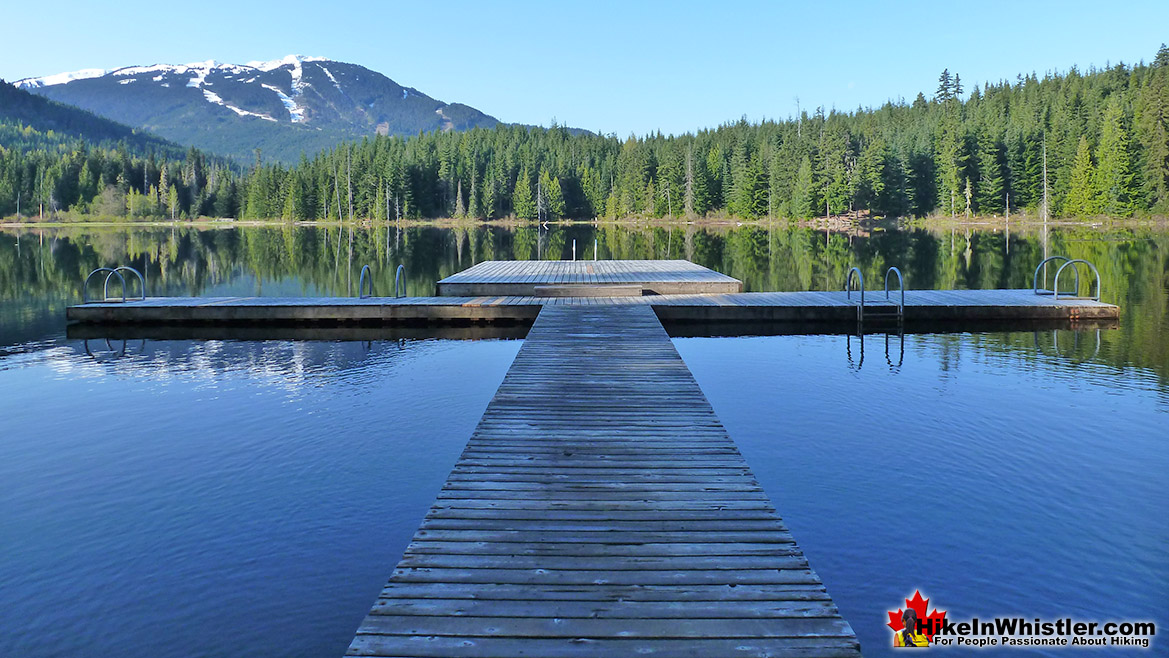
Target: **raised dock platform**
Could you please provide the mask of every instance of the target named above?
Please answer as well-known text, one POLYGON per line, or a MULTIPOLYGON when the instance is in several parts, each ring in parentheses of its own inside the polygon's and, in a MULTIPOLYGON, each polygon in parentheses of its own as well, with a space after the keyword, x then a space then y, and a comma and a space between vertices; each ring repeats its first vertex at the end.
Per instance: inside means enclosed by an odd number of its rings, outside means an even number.
POLYGON ((349 656, 498 658, 516 656, 560 658, 619 656, 695 657, 718 656, 860 656, 857 640, 733 443, 649 306, 561 304, 545 305, 434 504, 349 648, 349 656))
POLYGON ((743 286, 741 281, 685 260, 605 260, 601 261, 486 261, 436 282, 436 294, 440 296, 503 296, 586 297, 730 293, 742 292, 743 286))

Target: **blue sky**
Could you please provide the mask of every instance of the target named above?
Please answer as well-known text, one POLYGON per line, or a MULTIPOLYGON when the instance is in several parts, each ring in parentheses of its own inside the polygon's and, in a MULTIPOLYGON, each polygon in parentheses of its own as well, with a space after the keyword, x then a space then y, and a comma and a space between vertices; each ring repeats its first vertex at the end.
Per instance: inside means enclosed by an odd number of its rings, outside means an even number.
POLYGON ((12 1, 3 10, 5 34, 0 43, 0 77, 9 80, 87 68, 216 60, 237 63, 278 58, 294 52, 361 64, 441 100, 466 103, 506 121, 547 125, 550 121, 610 133, 685 132, 734 120, 794 116, 796 105, 849 110, 933 90, 943 67, 961 75, 966 87, 1018 74, 1152 59, 1161 43, 1169 40, 1169 2, 1136 0, 1129 2, 798 2, 467 2, 226 2, 215 0, 196 3, 137 2, 96 3, 70 0, 47 3, 12 1))

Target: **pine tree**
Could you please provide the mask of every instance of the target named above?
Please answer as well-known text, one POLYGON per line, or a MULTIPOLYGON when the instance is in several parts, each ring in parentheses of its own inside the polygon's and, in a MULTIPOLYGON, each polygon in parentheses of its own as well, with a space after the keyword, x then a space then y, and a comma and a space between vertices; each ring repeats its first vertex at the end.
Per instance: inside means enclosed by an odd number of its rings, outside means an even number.
POLYGON ((886 211, 880 205, 879 200, 883 197, 886 185, 884 177, 884 172, 886 168, 886 147, 884 141, 878 138, 867 141, 860 153, 855 174, 858 181, 856 199, 857 206, 874 211, 886 211))
POLYGON ((517 178, 512 199, 514 213, 517 218, 524 219, 535 219, 537 213, 531 185, 531 180, 529 170, 525 167, 517 178))
POLYGON ((956 214, 959 200, 963 195, 963 182, 968 155, 965 148, 965 142, 961 124, 956 111, 948 110, 939 125, 937 141, 936 170, 938 178, 937 187, 941 203, 945 214, 956 214))
POLYGON ((1123 123, 1123 115, 1119 97, 1115 94, 1110 100, 1104 112, 1100 141, 1097 150, 1097 175, 1101 211, 1113 215, 1129 215, 1134 211, 1133 198, 1134 187, 1131 169, 1131 157, 1128 150, 1128 135, 1123 123))
POLYGON ((1091 159, 1089 147, 1086 137, 1081 135, 1078 145, 1075 158, 1072 166, 1069 192, 1064 202, 1063 213, 1067 215, 1080 216, 1093 215, 1098 212, 1098 194, 1095 183, 1096 175, 1091 159))
POLYGON ((1163 45, 1158 55, 1155 65, 1142 90, 1138 107, 1137 134, 1144 153, 1142 174, 1148 206, 1163 212, 1169 211, 1169 49, 1163 45))
POLYGON ((797 174, 791 202, 791 211, 793 216, 797 218, 808 218, 816 216, 818 205, 818 201, 816 197, 811 160, 808 156, 804 156, 797 174))
POLYGON ((545 219, 552 220, 558 220, 565 215, 565 194, 560 187, 560 178, 555 178, 545 169, 540 169, 540 188, 541 200, 544 205, 542 209, 545 219))
POLYGON ((1004 160, 1001 146, 991 131, 987 129, 982 131, 979 135, 977 145, 977 161, 978 179, 975 191, 975 206, 979 213, 996 213, 1003 208, 1005 194, 1004 175, 1004 160))
POLYGON ((545 179, 543 184, 546 190, 547 215, 549 219, 559 219, 565 217, 566 206, 562 188, 559 177, 551 177, 545 173, 545 179))
POLYGON ((463 200, 462 186, 461 179, 457 183, 457 190, 456 188, 454 218, 464 218, 466 215, 466 211, 463 200))
POLYGON ((471 186, 469 196, 468 215, 473 218, 479 218, 483 217, 481 202, 478 186, 478 172, 477 168, 472 168, 471 175, 471 186))
POLYGON ((496 216, 496 212, 498 199, 497 188, 497 183, 494 172, 494 167, 489 166, 485 174, 482 208, 482 216, 486 219, 491 219, 496 216))
POLYGON ((936 91, 935 100, 940 103, 945 103, 953 98, 952 79, 947 67, 939 76, 939 84, 936 91))
POLYGON ((687 150, 685 165, 683 212, 686 217, 693 217, 695 213, 694 166, 693 147, 691 143, 687 150))

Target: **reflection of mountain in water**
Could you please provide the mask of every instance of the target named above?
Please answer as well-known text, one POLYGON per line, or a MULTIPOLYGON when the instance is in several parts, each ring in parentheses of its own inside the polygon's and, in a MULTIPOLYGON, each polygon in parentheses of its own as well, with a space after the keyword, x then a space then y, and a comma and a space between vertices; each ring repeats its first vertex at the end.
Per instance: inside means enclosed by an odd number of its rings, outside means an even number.
POLYGON ((1108 232, 1076 228, 1053 229, 1045 247, 1042 235, 971 229, 875 231, 866 236, 842 232, 826 234, 809 228, 757 225, 730 227, 603 225, 578 224, 548 228, 483 226, 469 228, 314 226, 290 225, 212 229, 158 227, 66 228, 0 232, 0 344, 9 347, 63 334, 65 306, 79 301, 81 281, 95 267, 128 264, 145 272, 150 295, 354 295, 362 265, 372 266, 375 294, 393 294, 395 267, 405 265, 407 290, 410 295, 431 295, 436 281, 484 260, 572 258, 574 240, 578 258, 624 259, 685 258, 740 279, 748 291, 839 289, 850 266, 856 265, 875 283, 890 264, 902 268, 908 287, 922 289, 1030 287, 1034 266, 1048 253, 1092 260, 1102 275, 1104 300, 1122 306, 1121 330, 1104 334, 1102 358, 1115 365, 1151 367, 1165 378, 1169 354, 1169 232, 1144 229, 1108 232))

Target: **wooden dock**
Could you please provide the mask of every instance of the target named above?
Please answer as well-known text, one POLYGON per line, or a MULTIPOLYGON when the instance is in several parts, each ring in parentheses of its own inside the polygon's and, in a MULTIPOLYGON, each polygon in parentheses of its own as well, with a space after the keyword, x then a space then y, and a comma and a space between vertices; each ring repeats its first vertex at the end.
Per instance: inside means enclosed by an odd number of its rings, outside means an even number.
MULTIPOLYGON (((549 297, 545 296, 409 297, 294 297, 157 297, 140 301, 87 303, 67 308, 68 321, 106 325, 129 324, 149 325, 174 324, 264 326, 363 324, 370 325, 421 324, 513 323, 531 324, 544 306, 650 306, 663 322, 745 322, 830 323, 855 328, 858 316, 856 293, 849 299, 843 291, 817 292, 812 291, 674 295, 549 297)), ((1027 320, 1117 320, 1118 306, 1084 299, 1054 299, 1026 290, 910 290, 905 293, 904 319, 907 323, 1004 322, 1027 320)), ((870 293, 866 303, 883 302, 883 293, 870 293)))
POLYGON ((545 305, 437 499, 350 646, 349 656, 496 658, 537 655, 544 658, 766 656, 860 656, 857 640, 713 411, 649 305, 545 305))
POLYGON ((436 282, 436 294, 440 296, 513 296, 569 297, 637 296, 645 295, 736 293, 744 289, 741 281, 685 260, 604 260, 600 261, 486 261, 436 282))
MULTIPOLYGON (((862 310, 859 292, 743 292, 739 280, 684 260, 663 261, 486 261, 438 282, 436 297, 170 297, 94 302, 69 307, 65 315, 70 322, 103 325, 160 325, 175 324, 248 327, 283 326, 466 324, 507 323, 530 324, 546 305, 649 305, 664 323, 804 323, 811 325, 854 325, 862 316, 895 313, 900 294, 869 291, 862 310)), ((903 321, 910 323, 1115 320, 1120 316, 1117 306, 1090 300, 1037 295, 1031 290, 907 290, 904 295, 903 321)))

